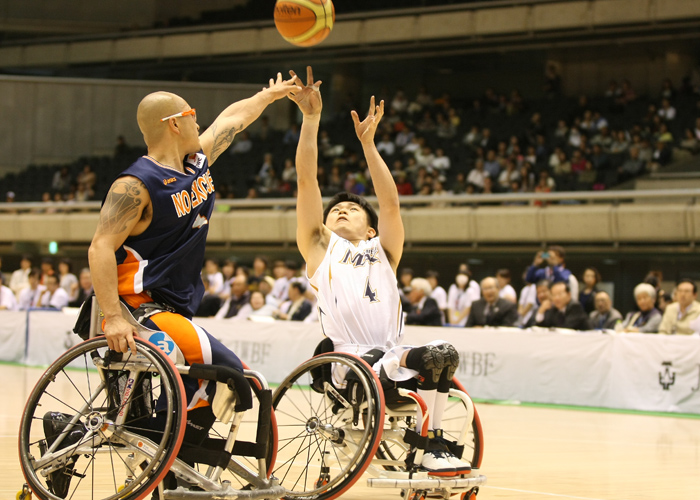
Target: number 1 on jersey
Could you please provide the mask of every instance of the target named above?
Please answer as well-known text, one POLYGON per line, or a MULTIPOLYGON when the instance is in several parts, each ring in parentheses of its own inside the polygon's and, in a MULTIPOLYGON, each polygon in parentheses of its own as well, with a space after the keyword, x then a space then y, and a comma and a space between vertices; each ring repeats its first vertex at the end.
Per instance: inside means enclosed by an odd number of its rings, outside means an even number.
POLYGON ((369 298, 370 302, 371 303, 375 303, 380 302, 376 289, 372 289, 372 288, 369 282, 369 277, 368 277, 365 284, 365 288, 363 296, 363 298, 369 298))

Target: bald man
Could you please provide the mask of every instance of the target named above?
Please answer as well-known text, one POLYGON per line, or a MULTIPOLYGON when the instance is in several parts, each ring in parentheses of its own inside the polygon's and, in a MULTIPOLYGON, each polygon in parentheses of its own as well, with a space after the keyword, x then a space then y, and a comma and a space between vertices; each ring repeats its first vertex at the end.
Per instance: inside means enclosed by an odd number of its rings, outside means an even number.
POLYGON ((482 298, 473 302, 471 308, 467 322, 466 327, 514 327, 518 318, 517 307, 513 302, 499 297, 499 291, 497 279, 493 277, 486 277, 481 282, 481 286, 482 298))
MULTIPOLYGON (((291 80, 285 81, 279 73, 262 91, 251 97, 228 106, 200 136, 195 110, 181 96, 166 92, 155 92, 144 97, 137 108, 137 120, 149 153, 138 159, 113 182, 102 207, 98 226, 89 250, 89 259, 95 293, 105 317, 103 329, 110 348, 120 352, 135 351, 135 329, 122 317, 120 300, 139 316, 139 306, 156 303, 163 311, 143 321, 144 326, 168 333, 182 350, 187 362, 225 365, 242 370, 240 361, 234 354, 191 320, 203 296, 204 288, 200 275, 210 217, 214 208, 215 186, 209 167, 231 143, 235 135, 256 120, 268 105, 299 88, 291 80)), ((213 422, 208 400, 215 385, 183 377, 188 400, 188 420, 194 421, 191 411, 206 410, 198 426, 204 429, 209 418, 213 422)))

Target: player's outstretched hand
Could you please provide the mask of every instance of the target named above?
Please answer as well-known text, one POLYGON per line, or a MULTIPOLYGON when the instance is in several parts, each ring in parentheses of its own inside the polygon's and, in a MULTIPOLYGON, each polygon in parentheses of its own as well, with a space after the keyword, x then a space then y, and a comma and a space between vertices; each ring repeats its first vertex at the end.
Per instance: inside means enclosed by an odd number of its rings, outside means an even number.
POLYGON ((374 137, 379 123, 384 113, 384 101, 382 100, 379 105, 375 105, 375 97, 371 96, 369 111, 366 118, 362 121, 360 121, 357 111, 351 111, 351 115, 354 123, 356 133, 361 142, 374 142, 374 137))
POLYGON ((269 86, 263 88, 263 91, 270 100, 272 102, 290 95, 291 92, 302 89, 295 84, 295 77, 288 80, 282 80, 282 73, 278 73, 276 79, 269 79, 269 86))
POLYGON ((307 66, 307 84, 304 86, 302 80, 298 77, 294 71, 290 70, 290 74, 298 90, 294 90, 289 94, 289 98, 297 104, 303 115, 309 117, 320 116, 322 109, 322 100, 320 90, 321 80, 314 82, 313 74, 311 66, 307 66))
POLYGON ((133 326, 123 318, 119 317, 114 318, 105 322, 104 329, 105 336, 108 342, 108 347, 113 350, 118 352, 125 353, 129 350, 135 355, 137 351, 136 344, 134 340, 134 336, 138 336, 133 326))

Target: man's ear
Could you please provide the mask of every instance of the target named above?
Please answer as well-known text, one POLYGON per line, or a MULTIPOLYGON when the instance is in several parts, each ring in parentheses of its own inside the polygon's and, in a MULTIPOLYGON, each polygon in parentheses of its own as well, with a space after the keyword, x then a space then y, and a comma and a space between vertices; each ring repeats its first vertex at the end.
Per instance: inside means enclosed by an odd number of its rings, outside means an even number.
POLYGON ((367 232, 367 234, 369 237, 369 239, 371 239, 375 237, 377 233, 376 232, 374 228, 370 227, 367 232))

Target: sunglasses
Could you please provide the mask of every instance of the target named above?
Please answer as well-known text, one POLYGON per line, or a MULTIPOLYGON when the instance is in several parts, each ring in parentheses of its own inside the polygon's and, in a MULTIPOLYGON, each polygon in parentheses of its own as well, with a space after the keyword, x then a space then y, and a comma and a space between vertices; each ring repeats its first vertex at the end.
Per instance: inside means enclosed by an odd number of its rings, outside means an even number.
POLYGON ((196 118, 196 110, 195 108, 191 108, 191 109, 178 113, 165 117, 159 121, 164 122, 172 118, 182 117, 191 115, 192 116, 196 118))

